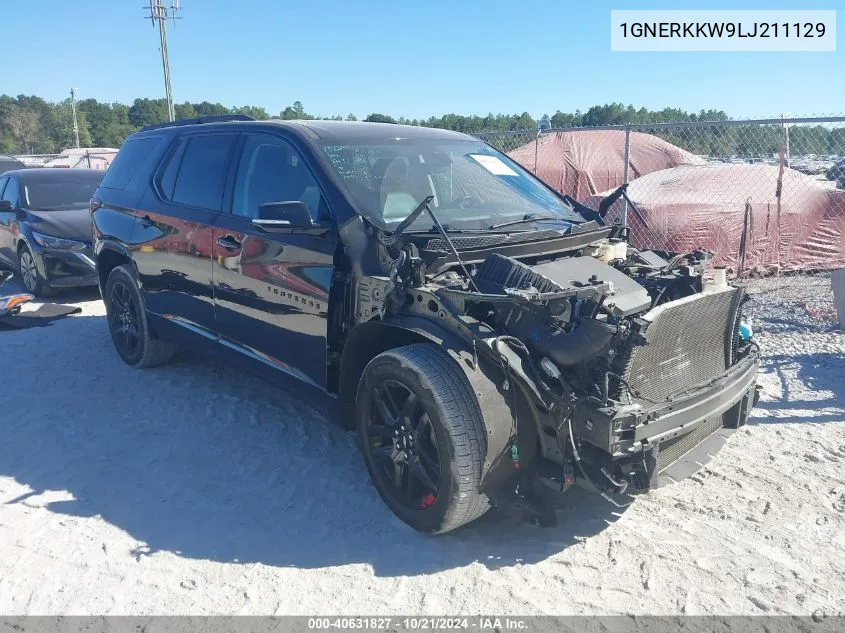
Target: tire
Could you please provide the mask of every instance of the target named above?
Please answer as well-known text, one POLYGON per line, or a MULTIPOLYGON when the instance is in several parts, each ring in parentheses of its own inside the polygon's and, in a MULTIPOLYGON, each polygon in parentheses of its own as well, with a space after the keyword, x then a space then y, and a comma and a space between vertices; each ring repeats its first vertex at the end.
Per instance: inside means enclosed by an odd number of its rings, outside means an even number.
POLYGON ((18 255, 18 269, 20 273, 23 284, 27 291, 35 296, 44 298, 52 296, 55 292, 50 288, 38 270, 32 253, 27 245, 23 244, 19 250, 18 255))
POLYGON ((118 355, 129 365, 136 368, 152 367, 166 363, 173 355, 175 348, 170 344, 155 338, 151 332, 139 287, 130 265, 116 266, 110 273, 106 283, 103 299, 105 303, 109 330, 118 355))
POLYGON ((357 392, 356 419, 360 446, 371 478, 380 496, 398 517, 417 530, 427 533, 444 533, 477 519, 489 509, 488 499, 479 490, 483 460, 486 450, 486 437, 481 412, 473 390, 461 369, 442 349, 430 344, 416 344, 389 350, 377 356, 364 368, 357 392), (401 395, 407 391, 407 400, 401 395))

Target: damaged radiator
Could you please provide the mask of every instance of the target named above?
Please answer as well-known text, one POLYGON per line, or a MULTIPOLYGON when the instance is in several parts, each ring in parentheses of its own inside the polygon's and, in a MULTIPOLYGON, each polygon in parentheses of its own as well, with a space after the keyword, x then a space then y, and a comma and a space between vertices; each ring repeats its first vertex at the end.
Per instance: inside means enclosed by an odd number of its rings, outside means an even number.
POLYGON ((631 347, 623 361, 624 369, 623 373, 634 395, 634 401, 643 404, 663 402, 690 389, 705 385, 728 369, 733 359, 736 321, 742 296, 742 289, 728 286, 724 289, 692 296, 658 306, 643 316, 644 325, 639 342, 631 347))

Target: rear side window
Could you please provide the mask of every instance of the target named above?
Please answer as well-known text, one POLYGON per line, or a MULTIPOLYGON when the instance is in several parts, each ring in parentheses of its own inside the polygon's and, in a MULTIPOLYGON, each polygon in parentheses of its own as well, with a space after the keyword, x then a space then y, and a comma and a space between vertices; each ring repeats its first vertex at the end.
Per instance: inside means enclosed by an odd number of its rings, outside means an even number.
POLYGON ((148 137, 127 140, 121 147, 111 166, 107 170, 100 185, 105 188, 122 190, 128 185, 134 175, 139 172, 147 159, 160 141, 160 137, 148 137))
POLYGON ((229 164, 229 157, 237 135, 233 134, 210 134, 184 137, 171 155, 160 180, 160 187, 164 196, 176 203, 220 212, 222 206, 222 201, 229 164))
POLYGON ((169 154, 165 167, 159 179, 159 187, 165 199, 172 200, 176 181, 184 152, 187 145, 187 139, 184 137, 178 139, 176 144, 169 154))

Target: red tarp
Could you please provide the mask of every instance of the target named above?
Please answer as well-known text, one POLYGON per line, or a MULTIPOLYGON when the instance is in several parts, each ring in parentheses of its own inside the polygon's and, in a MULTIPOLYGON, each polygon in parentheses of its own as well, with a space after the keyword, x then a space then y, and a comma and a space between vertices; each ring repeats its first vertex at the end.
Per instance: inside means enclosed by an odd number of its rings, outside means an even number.
MULTIPOLYGON (((773 269, 778 262, 777 244, 780 240, 780 263, 783 270, 840 268, 845 265, 845 191, 831 188, 810 177, 789 168, 784 170, 781 206, 781 237, 778 241, 776 189, 779 167, 765 164, 710 164, 698 166, 686 166, 654 172, 638 179, 629 184, 628 193, 649 224, 646 228, 629 210, 628 221, 633 233, 632 242, 636 245, 686 252, 700 247, 717 253, 715 263, 738 269, 740 241, 743 231, 746 202, 750 201, 752 219, 744 269, 764 271, 773 269)), ((611 188, 584 201, 589 207, 597 208, 602 196, 611 192, 611 188)), ((610 210, 609 217, 620 217, 623 203, 620 199, 610 210)))
MULTIPOLYGON (((624 182, 625 131, 617 130, 584 130, 553 133, 541 136, 536 145, 533 141, 512 151, 508 155, 560 193, 565 193, 580 201, 595 193, 618 187, 624 182)), ((649 134, 632 132, 630 136, 629 166, 629 181, 652 172, 682 165, 695 165, 705 163, 703 159, 657 137, 649 134)))

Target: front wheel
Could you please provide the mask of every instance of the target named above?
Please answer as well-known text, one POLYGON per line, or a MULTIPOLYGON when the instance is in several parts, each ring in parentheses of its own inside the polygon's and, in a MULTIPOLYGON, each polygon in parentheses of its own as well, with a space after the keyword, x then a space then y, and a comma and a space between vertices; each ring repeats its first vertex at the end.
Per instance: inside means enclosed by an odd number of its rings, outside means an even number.
POLYGON ((390 350, 375 357, 365 368, 358 388, 356 413, 359 438, 365 461, 375 487, 384 501, 400 519, 422 532, 439 533, 450 531, 483 515, 489 508, 488 499, 478 491, 486 445, 483 421, 476 397, 465 375, 448 354, 431 344, 416 344, 390 350))
POLYGON ((20 273, 24 286, 28 292, 38 297, 48 297, 53 295, 52 291, 41 276, 38 270, 33 254, 26 245, 22 245, 19 252, 18 260, 20 273))

